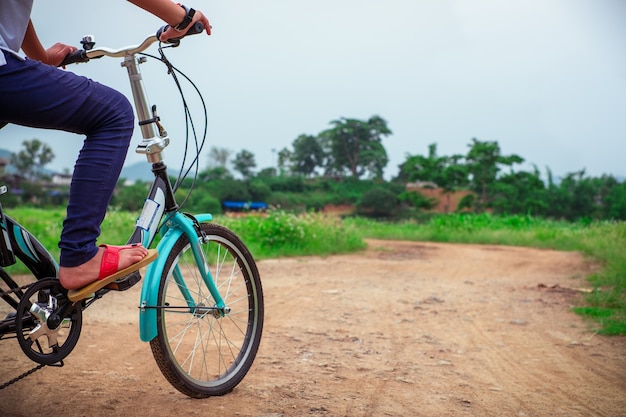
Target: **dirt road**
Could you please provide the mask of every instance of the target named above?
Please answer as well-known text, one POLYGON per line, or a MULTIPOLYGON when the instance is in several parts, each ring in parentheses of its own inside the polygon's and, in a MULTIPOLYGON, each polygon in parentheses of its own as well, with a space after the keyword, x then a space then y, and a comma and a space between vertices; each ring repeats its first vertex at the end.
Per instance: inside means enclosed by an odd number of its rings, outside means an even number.
MULTIPOLYGON (((0 416, 231 416, 271 417, 308 416, 626 416, 626 338, 597 336, 570 308, 593 267, 578 254, 517 248, 378 241, 371 240, 367 251, 350 255, 260 261, 266 301, 266 321, 261 348, 251 371, 231 395, 194 401, 176 392, 162 377, 152 357, 149 345, 139 341, 137 324, 139 289, 110 294, 85 312, 82 338, 62 369, 48 367, 0 392, 0 416)), ((32 367, 13 340, 0 342, 0 384, 32 367)))

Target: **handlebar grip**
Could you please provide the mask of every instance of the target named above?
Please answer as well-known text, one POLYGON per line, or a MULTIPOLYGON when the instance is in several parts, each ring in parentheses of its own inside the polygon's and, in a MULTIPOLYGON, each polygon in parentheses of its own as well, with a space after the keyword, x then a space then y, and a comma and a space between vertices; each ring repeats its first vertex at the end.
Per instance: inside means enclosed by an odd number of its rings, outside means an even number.
POLYGON ((205 28, 203 24, 199 22, 197 22, 186 32, 185 36, 199 34, 203 32, 205 28))
MULTIPOLYGON (((166 39, 166 43, 179 44, 180 40, 186 36, 198 34, 202 33, 205 29, 203 23, 197 22, 190 27, 190 29, 180 36, 174 38, 166 39)), ((165 25, 160 28, 159 29, 156 34, 157 39, 160 39, 161 34, 166 31, 169 27, 169 25, 165 25)))
POLYGON ((59 66, 63 67, 69 64, 83 62, 87 62, 90 60, 87 56, 86 51, 82 50, 79 49, 67 55, 64 60, 63 60, 59 66))

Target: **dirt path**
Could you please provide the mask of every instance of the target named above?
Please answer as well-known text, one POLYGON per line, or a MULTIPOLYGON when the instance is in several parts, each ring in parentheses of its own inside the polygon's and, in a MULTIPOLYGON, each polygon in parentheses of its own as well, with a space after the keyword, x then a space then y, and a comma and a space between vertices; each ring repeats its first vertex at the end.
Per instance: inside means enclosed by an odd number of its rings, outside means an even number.
MULTIPOLYGON (((225 397, 191 400, 169 386, 154 363, 148 344, 139 341, 137 325, 138 287, 124 293, 110 294, 85 312, 82 338, 62 369, 48 367, 0 392, 0 416, 210 416, 286 417, 293 416, 626 416, 626 338, 596 336, 569 308, 578 293, 569 289, 587 285, 584 278, 592 269, 578 254, 516 248, 377 241, 369 241, 369 249, 363 253, 341 256, 270 260, 259 263, 266 299, 266 321, 262 345, 252 370, 235 391, 225 397)), ((0 384, 31 367, 14 341, 1 341, 0 346, 0 384)))

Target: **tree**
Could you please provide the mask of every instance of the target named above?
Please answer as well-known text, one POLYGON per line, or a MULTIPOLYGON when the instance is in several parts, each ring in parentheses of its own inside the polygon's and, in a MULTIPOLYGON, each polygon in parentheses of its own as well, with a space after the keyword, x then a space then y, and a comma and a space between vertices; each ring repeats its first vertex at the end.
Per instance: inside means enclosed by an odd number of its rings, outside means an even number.
POLYGON ((22 142, 24 149, 16 153, 11 154, 11 164, 15 167, 19 174, 31 181, 33 181, 41 178, 43 174, 43 168, 54 159, 55 156, 51 148, 46 144, 36 139, 22 142))
POLYGON ((319 140, 316 136, 308 135, 301 135, 293 141, 293 153, 291 156, 292 164, 291 168, 293 172, 309 176, 315 172, 316 168, 324 166, 325 153, 319 140))
POLYGON ((441 189, 446 197, 446 212, 450 211, 450 200, 452 192, 468 184, 468 170, 466 165, 462 163, 463 156, 459 155, 446 156, 440 157, 437 153, 437 145, 433 143, 429 147, 429 151, 428 156, 416 155, 408 155, 406 160, 400 167, 399 178, 409 182, 422 181, 435 183, 441 189))
POLYGON ((489 207, 491 195, 495 183, 502 166, 511 166, 517 163, 521 163, 525 160, 519 156, 514 154, 509 156, 502 155, 499 145, 496 141, 480 141, 473 137, 468 153, 465 158, 470 178, 470 185, 473 191, 477 193, 476 204, 476 210, 481 211, 489 207))
POLYGON ((251 178, 254 174, 253 169, 256 165, 254 154, 247 150, 243 150, 235 155, 235 157, 232 161, 235 171, 239 172, 242 176, 246 180, 251 178))
POLYGON ((209 167, 212 168, 216 167, 227 168, 228 161, 231 155, 232 155, 232 151, 228 149, 224 148, 218 148, 214 146, 210 149, 208 157, 209 161, 209 167))
POLYGON ((277 169, 274 167, 267 167, 262 169, 256 174, 257 179, 258 178, 267 178, 276 177, 277 175, 277 169))
POLYGON ((604 201, 605 205, 605 211, 604 218, 615 220, 626 220, 626 182, 616 183, 609 191, 606 196, 604 201))
POLYGON ((278 161, 277 163, 279 171, 279 175, 283 176, 291 170, 291 166, 293 157, 293 152, 286 148, 284 148, 278 152, 278 161))
POLYGON ((545 216, 548 209, 548 204, 546 200, 546 187, 544 183, 541 179, 536 166, 533 172, 526 172, 522 171, 505 174, 498 179, 494 185, 492 206, 495 213, 506 214, 529 214, 535 216, 545 216))
POLYGON ((428 146, 428 156, 406 154, 406 160, 400 166, 398 178, 405 182, 413 182, 420 181, 437 183, 437 179, 440 161, 437 155, 437 145, 433 143, 428 146))
POLYGON ((329 157, 327 167, 327 173, 335 173, 341 175, 347 172, 353 177, 358 178, 365 174, 369 174, 372 178, 382 178, 383 170, 388 162, 388 157, 385 149, 382 144, 382 138, 392 133, 385 120, 378 116, 372 116, 369 120, 365 121, 354 119, 342 118, 331 122, 332 128, 320 133, 320 139, 328 148, 329 157))
MULTIPOLYGON (((444 157, 442 165, 442 171, 440 176, 438 185, 442 188, 443 192, 446 197, 445 210, 447 213, 451 208, 451 196, 453 192, 459 189, 464 188, 468 185, 468 168, 466 164, 462 163, 463 156, 459 155, 451 155, 453 156, 444 157)), ((459 209, 455 207, 454 210, 459 209)))
POLYGON ((598 217, 602 214, 603 194, 603 180, 585 177, 585 169, 579 171, 567 174, 558 185, 552 185, 548 194, 548 204, 549 210, 548 215, 557 218, 563 218, 571 221, 584 218, 591 219, 598 217))
POLYGON ((228 169, 224 167, 218 166, 219 167, 210 168, 204 171, 199 174, 199 178, 201 182, 206 182, 224 180, 231 179, 233 178, 232 174, 228 170, 228 169))

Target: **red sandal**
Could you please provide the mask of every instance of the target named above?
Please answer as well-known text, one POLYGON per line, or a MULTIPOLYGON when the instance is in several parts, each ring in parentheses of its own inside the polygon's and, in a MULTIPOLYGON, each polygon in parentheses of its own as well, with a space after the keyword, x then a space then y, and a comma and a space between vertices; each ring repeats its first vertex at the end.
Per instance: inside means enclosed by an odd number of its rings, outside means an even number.
POLYGON ((112 282, 129 274, 136 271, 150 263, 157 258, 158 254, 157 250, 153 249, 149 249, 147 255, 139 261, 125 268, 118 271, 119 255, 120 250, 133 247, 135 245, 130 244, 122 246, 104 245, 99 245, 105 248, 101 263, 99 276, 97 280, 79 289, 68 291, 68 299, 73 302, 77 302, 86 298, 98 290, 103 288, 112 282))

